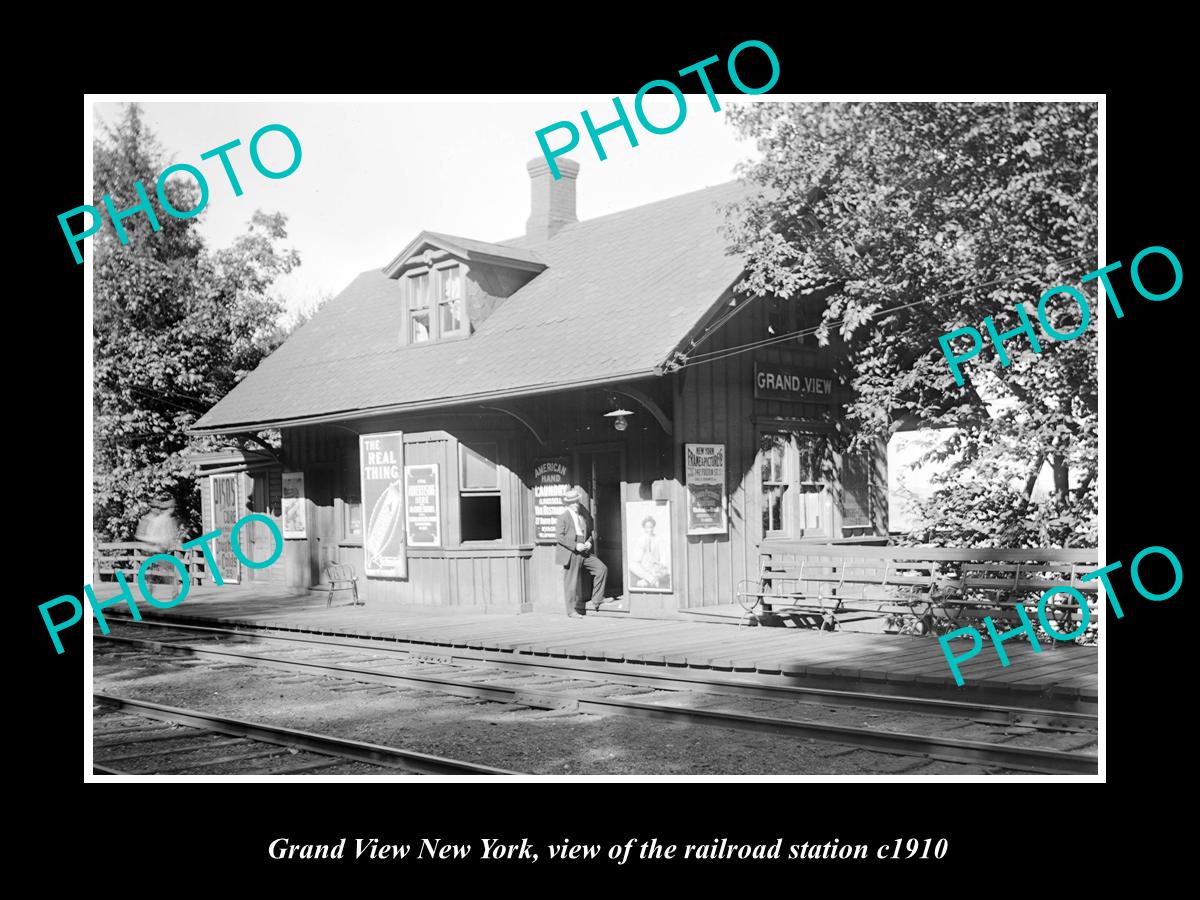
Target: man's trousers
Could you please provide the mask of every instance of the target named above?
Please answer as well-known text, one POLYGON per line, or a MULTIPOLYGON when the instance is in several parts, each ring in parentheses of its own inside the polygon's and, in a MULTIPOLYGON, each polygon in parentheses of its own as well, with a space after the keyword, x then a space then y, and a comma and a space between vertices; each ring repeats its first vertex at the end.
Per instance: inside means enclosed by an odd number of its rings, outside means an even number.
POLYGON ((604 600, 608 570, 604 563, 594 555, 583 556, 573 552, 569 565, 564 568, 565 611, 585 614, 586 606, 580 591, 582 569, 586 569, 593 578, 592 600, 598 602, 604 600))

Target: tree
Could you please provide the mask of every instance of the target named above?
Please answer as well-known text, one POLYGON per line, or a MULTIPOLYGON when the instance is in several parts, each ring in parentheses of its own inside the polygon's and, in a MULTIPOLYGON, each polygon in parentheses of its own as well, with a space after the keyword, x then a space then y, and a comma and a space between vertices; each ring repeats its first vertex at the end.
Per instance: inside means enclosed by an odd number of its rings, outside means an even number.
MULTIPOLYGON (((1096 542, 1097 346, 1095 327, 1066 343, 1042 339, 1039 355, 1023 335, 1007 341, 1008 368, 989 350, 965 367, 965 385, 957 387, 937 341, 940 335, 992 316, 1000 334, 1021 325, 1014 306, 1020 303, 1036 326, 1037 299, 1052 285, 1080 286, 1079 277, 1097 267, 1097 112, 1095 104, 1023 103, 838 103, 834 104, 753 104, 730 109, 729 117, 745 136, 756 138, 763 157, 744 172, 761 191, 731 210, 731 238, 749 262, 741 289, 760 296, 825 298, 826 306, 817 339, 845 342, 845 374, 855 396, 846 411, 855 449, 908 423, 955 429, 945 447, 926 458, 948 462, 916 539, 951 545, 1092 543, 1096 542), (1033 483, 1046 463, 1054 474, 1055 493, 1045 502, 1032 501, 1033 483)), ((1081 314, 1068 297, 1050 302, 1049 318, 1059 332, 1072 332, 1081 314)), ((1083 286, 1095 320, 1100 314, 1094 283, 1083 286)))
MULTIPOLYGON (((300 263, 296 251, 277 248, 286 237, 286 217, 255 210, 245 233, 230 247, 210 251, 196 228, 197 219, 178 219, 164 213, 153 191, 159 172, 167 165, 162 149, 146 127, 136 103, 94 144, 95 206, 109 192, 118 211, 136 204, 135 180, 145 185, 161 227, 155 232, 141 212, 123 221, 129 243, 123 246, 109 226, 94 236, 94 464, 94 526, 101 539, 130 539, 138 519, 157 492, 171 493, 190 532, 200 531, 199 492, 195 469, 183 452, 189 445, 208 450, 217 445, 213 439, 191 441, 185 430, 253 369, 272 348, 283 303, 270 293, 274 281, 300 263)), ((198 199, 198 188, 189 179, 169 179, 164 192, 174 209, 191 209, 198 199)))

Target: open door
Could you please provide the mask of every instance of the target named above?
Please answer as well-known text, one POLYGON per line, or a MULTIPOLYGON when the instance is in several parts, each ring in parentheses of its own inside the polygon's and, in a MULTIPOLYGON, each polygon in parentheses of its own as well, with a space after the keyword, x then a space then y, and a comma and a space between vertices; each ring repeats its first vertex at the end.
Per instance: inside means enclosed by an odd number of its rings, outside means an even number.
MULTIPOLYGON (((596 555, 608 567, 608 577, 605 594, 610 597, 622 597, 624 593, 623 577, 624 573, 622 519, 622 468, 621 449, 580 451, 580 470, 583 488, 587 491, 597 536, 596 555)), ((585 591, 585 597, 590 591, 590 584, 585 591)))
POLYGON ((334 497, 332 471, 328 466, 315 466, 306 469, 306 489, 309 495, 310 509, 309 530, 310 568, 310 582, 314 587, 327 585, 326 566, 333 561, 337 561, 338 543, 334 513, 334 497))

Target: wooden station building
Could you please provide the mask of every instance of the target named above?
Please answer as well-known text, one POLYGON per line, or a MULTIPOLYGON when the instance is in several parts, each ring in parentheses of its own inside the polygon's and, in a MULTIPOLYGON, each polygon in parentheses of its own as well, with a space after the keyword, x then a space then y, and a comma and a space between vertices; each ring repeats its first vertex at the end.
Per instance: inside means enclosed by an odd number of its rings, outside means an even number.
MULTIPOLYGON (((834 542, 887 536, 886 452, 882 444, 866 455, 848 455, 840 416, 847 390, 835 374, 840 344, 819 347, 812 336, 776 339, 819 322, 822 301, 809 297, 786 302, 735 294, 744 263, 726 247, 722 206, 745 195, 738 181, 582 222, 575 215, 578 165, 561 159, 559 181, 540 158, 528 164, 533 201, 525 236, 497 243, 422 231, 381 268, 362 273, 197 423, 196 434, 235 434, 281 430, 279 494, 266 466, 264 488, 233 501, 276 518, 286 536, 281 578, 294 588, 321 587, 331 562, 353 565, 368 603, 436 604, 499 612, 562 612, 561 569, 554 564, 554 525, 567 484, 584 487, 596 521, 599 555, 609 567, 609 596, 625 596, 632 614, 653 615, 734 602, 740 580, 756 576, 761 542, 834 542)), ((228 496, 228 484, 204 489, 209 502, 228 496)))

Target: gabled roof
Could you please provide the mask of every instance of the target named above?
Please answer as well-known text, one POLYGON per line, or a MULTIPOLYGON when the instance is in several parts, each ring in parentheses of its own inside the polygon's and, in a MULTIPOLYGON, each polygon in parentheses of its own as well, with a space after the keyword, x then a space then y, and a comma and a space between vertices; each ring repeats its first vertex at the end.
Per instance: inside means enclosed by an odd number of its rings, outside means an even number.
POLYGON ((436 247, 465 260, 507 265, 530 271, 540 271, 545 268, 545 263, 531 251, 503 244, 489 243, 461 237, 428 231, 423 231, 404 248, 382 271, 392 278, 406 261, 425 247, 436 247))
POLYGON ((740 276, 743 260, 728 252, 719 205, 742 198, 748 188, 735 181, 564 227, 551 241, 516 239, 501 246, 425 232, 417 241, 440 239, 468 253, 481 247, 535 256, 547 268, 504 301, 468 339, 399 347, 402 318, 399 284, 379 270, 364 271, 191 428, 197 434, 246 430, 518 396, 660 374, 657 368, 740 276))

